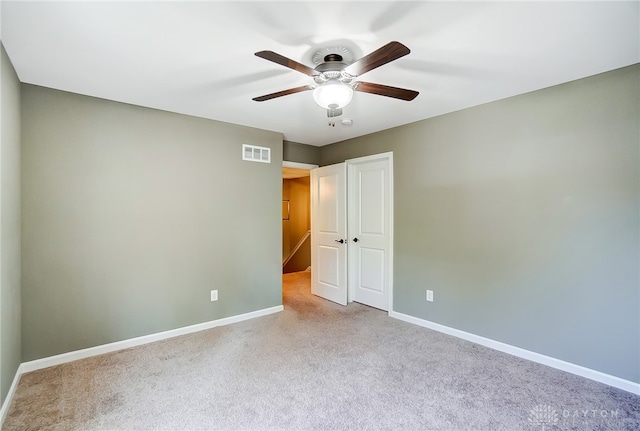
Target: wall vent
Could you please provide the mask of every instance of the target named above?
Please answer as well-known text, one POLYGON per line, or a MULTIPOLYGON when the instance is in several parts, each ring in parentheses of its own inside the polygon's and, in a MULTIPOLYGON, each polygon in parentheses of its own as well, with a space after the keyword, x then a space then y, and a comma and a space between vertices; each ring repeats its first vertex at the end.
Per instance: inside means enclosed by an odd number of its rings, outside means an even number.
POLYGON ((242 156, 243 160, 250 161, 266 163, 270 163, 270 148, 266 147, 262 147, 246 144, 242 144, 242 156))

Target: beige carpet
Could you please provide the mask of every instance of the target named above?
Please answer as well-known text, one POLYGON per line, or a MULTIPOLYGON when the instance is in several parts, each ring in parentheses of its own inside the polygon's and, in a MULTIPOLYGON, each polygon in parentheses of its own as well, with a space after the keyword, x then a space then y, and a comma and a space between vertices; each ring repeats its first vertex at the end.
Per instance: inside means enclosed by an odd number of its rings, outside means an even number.
POLYGON ((309 294, 309 272, 284 275, 285 312, 33 372, 22 377, 2 430, 456 430, 640 430, 640 398, 623 391, 387 317, 386 313, 355 303, 344 308, 309 294))

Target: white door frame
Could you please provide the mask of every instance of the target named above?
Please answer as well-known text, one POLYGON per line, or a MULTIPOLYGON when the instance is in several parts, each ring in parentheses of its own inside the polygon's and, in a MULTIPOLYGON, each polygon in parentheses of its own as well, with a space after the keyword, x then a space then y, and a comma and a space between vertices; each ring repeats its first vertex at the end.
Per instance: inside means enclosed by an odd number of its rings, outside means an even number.
MULTIPOLYGON (((393 152, 382 153, 346 160, 347 169, 350 164, 356 164, 371 161, 383 160, 387 159, 389 162, 389 245, 389 292, 388 314, 390 315, 393 310, 393 290, 394 256, 393 252, 394 248, 394 188, 393 161, 393 152)), ((355 287, 348 283, 348 302, 352 302, 355 295, 355 287)), ((347 266, 351 265, 348 261, 347 266)), ((349 199, 348 193, 346 198, 349 199)))
POLYGON ((282 163, 282 167, 296 168, 299 169, 305 169, 309 170, 314 169, 319 167, 319 165, 302 163, 297 162, 283 161, 282 163))
MULTIPOLYGON (((296 162, 286 161, 282 160, 282 167, 301 169, 311 170, 319 167, 319 165, 296 162)), ((283 234, 282 230, 280 235, 282 238, 283 234)), ((282 253, 282 249, 280 253, 281 255, 282 253)), ((282 174, 281 172, 281 176, 282 178, 282 174)), ((308 209, 311 210, 311 208, 308 209)))
MULTIPOLYGON (((389 223, 389 240, 390 244, 389 255, 390 264, 389 271, 389 307, 388 312, 389 316, 393 311, 393 303, 394 261, 394 186, 393 163, 393 152, 382 153, 346 160, 347 167, 349 163, 358 163, 368 161, 380 160, 385 158, 389 160, 389 198, 390 202, 389 223)), ((295 162, 283 161, 281 166, 287 167, 312 170, 320 166, 317 165, 295 162)), ((352 302, 354 295, 354 286, 348 285, 347 291, 348 293, 348 302, 352 302)))

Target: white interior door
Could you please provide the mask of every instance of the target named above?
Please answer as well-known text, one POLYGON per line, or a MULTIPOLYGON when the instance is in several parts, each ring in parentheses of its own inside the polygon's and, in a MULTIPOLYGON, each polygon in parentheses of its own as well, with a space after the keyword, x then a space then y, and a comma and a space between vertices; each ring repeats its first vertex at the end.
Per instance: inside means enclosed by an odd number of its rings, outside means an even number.
POLYGON ((392 278, 392 190, 391 186, 392 174, 392 155, 387 153, 381 155, 348 160, 348 190, 349 274, 350 297, 355 301, 384 310, 389 310, 392 278))
POLYGON ((345 163, 318 168, 311 171, 311 220, 312 240, 311 257, 312 277, 311 293, 343 305, 347 305, 347 233, 346 210, 346 167, 345 163))

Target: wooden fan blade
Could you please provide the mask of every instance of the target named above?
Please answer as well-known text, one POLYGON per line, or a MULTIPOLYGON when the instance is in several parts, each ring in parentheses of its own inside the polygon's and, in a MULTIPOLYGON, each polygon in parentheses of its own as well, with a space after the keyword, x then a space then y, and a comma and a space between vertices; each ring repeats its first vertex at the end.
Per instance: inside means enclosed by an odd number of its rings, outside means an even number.
POLYGON ((260 102, 296 93, 313 89, 314 87, 310 85, 302 86, 281 91, 253 98, 252 100, 260 102))
POLYGON ((410 50, 404 45, 396 41, 393 41, 366 56, 358 60, 345 68, 343 71, 353 76, 358 76, 392 61, 402 57, 410 53, 410 50))
POLYGON ((419 92, 411 90, 395 87, 372 83, 366 82, 356 82, 354 90, 361 92, 369 93, 409 101, 413 100, 419 93, 419 92))
POLYGON ((316 70, 276 53, 272 51, 262 51, 254 53, 257 56, 273 62, 297 71, 310 76, 315 76, 319 74, 316 70))

